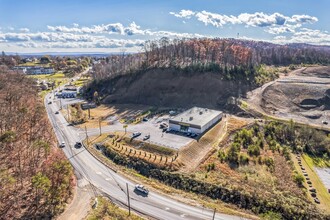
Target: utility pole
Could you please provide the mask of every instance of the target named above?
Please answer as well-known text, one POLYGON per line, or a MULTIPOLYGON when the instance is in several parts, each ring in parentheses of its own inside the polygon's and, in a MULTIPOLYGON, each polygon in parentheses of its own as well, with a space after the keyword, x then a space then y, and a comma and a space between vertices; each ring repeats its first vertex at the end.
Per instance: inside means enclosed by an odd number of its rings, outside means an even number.
POLYGON ((87 142, 87 145, 89 145, 88 135, 87 131, 87 127, 85 125, 85 130, 87 142))
POLYGON ((213 214, 212 220, 216 219, 215 218, 216 209, 215 207, 213 214))
POLYGON ((128 125, 126 123, 125 125, 123 125, 124 130, 125 128, 125 135, 126 133, 126 129, 128 125))
POLYGON ((99 125, 100 135, 100 137, 102 133, 101 130, 101 118, 99 118, 99 125))
POLYGON ((62 109, 62 105, 61 98, 60 96, 60 111, 62 109))
POLYGON ((67 105, 67 119, 68 123, 70 120, 69 115, 70 117, 69 112, 69 105, 67 105))
POLYGON ((130 206, 130 200, 129 196, 128 183, 126 183, 127 191, 127 197, 128 203, 129 215, 130 217, 130 211, 131 213, 130 206))

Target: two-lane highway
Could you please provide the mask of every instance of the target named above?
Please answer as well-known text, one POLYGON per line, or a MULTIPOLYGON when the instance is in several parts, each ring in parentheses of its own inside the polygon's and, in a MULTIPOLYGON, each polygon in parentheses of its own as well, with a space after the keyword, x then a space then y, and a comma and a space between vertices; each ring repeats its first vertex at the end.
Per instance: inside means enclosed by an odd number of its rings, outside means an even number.
MULTIPOLYGON (((213 211, 211 210, 191 206, 177 201, 157 193, 151 192, 145 197, 138 195, 134 192, 135 183, 134 183, 117 173, 113 171, 106 166, 89 153, 84 147, 77 149, 73 145, 78 141, 82 141, 86 137, 78 133, 78 130, 71 126, 69 126, 62 114, 56 114, 54 113, 60 109, 57 103, 47 104, 52 94, 48 94, 44 101, 48 115, 59 143, 65 142, 66 146, 62 149, 71 163, 75 170, 82 177, 96 188, 123 204, 127 204, 126 185, 128 183, 131 202, 131 208, 152 218, 157 219, 167 219, 171 220, 178 219, 212 219, 213 215, 213 211)), ((216 212, 215 219, 241 219, 243 218, 217 213, 216 212)))

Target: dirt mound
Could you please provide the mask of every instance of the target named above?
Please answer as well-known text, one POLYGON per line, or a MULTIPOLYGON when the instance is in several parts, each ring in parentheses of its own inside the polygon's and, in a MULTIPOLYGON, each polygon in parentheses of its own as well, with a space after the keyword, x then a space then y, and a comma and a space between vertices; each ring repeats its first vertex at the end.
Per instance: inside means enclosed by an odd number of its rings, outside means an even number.
POLYGON ((304 70, 299 74, 297 75, 306 76, 313 76, 321 78, 330 78, 330 66, 321 66, 319 67, 311 67, 307 68, 304 70))
POLYGON ((250 90, 251 86, 247 83, 224 80, 220 74, 214 73, 187 73, 173 69, 155 69, 140 74, 120 76, 108 81, 105 85, 103 81, 101 95, 107 95, 102 101, 106 103, 128 103, 150 105, 162 107, 181 107, 185 108, 194 106, 198 106, 219 109, 223 109, 227 102, 228 98, 234 96, 234 97, 245 96, 246 92, 250 90))

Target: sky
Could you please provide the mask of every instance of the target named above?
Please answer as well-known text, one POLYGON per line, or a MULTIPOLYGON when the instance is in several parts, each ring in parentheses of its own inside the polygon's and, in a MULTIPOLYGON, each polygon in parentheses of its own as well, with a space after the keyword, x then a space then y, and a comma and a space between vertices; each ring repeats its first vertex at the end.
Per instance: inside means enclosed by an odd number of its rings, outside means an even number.
POLYGON ((295 43, 305 43, 321 45, 330 45, 330 17, 329 12, 330 0, 161 0, 33 0, 0 0, 0 51, 23 53, 54 52, 137 52, 143 50, 143 43, 147 40, 159 39, 166 36, 170 39, 181 38, 234 38, 267 41, 280 44, 295 43))

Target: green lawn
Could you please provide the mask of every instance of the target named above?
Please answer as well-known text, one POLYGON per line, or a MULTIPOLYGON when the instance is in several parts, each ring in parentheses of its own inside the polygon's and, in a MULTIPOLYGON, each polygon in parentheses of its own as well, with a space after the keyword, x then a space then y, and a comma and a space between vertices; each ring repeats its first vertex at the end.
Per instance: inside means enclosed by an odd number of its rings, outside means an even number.
POLYGON ((26 63, 21 64, 18 66, 37 66, 48 67, 51 65, 47 64, 43 64, 35 62, 28 62, 26 63))
POLYGON ((59 71, 60 72, 57 72, 53 74, 47 74, 33 75, 29 75, 29 77, 39 79, 57 79, 66 78, 63 72, 59 71))
MULTIPOLYGON (((40 80, 46 80, 50 82, 55 82, 56 87, 59 86, 60 86, 68 82, 68 78, 66 78, 65 74, 63 72, 59 71, 59 72, 52 74, 48 74, 32 75, 28 75, 28 77, 40 80)), ((39 94, 43 99, 47 93, 50 92, 50 89, 42 91, 39 94)))
POLYGON ((80 87, 87 83, 89 79, 87 78, 81 78, 72 83, 75 85, 75 86, 80 87))

